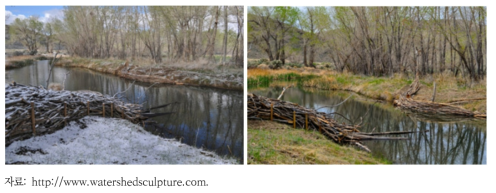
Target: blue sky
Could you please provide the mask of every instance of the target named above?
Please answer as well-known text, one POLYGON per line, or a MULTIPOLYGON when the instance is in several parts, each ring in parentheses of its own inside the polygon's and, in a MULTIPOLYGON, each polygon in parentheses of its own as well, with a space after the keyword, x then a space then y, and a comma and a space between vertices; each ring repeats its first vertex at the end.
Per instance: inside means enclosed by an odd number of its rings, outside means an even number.
POLYGON ((14 6, 6 5, 5 8, 5 14, 7 19, 6 20, 6 24, 10 24, 12 22, 17 18, 21 18, 21 19, 30 17, 31 16, 38 16, 40 21, 45 22, 49 21, 50 18, 57 18, 62 19, 63 15, 63 6, 14 6))

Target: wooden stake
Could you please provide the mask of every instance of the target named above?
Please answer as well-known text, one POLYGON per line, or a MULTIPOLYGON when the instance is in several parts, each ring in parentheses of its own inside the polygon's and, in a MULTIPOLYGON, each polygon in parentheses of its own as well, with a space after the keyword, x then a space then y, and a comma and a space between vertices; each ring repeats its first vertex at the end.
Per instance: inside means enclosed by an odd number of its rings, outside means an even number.
POLYGON ((67 111, 67 103, 64 102, 64 125, 68 124, 66 123, 67 111))
POLYGON ((319 120, 319 132, 322 133, 321 122, 319 120))
POLYGON ((36 135, 35 122, 35 115, 34 106, 34 102, 31 102, 31 112, 32 128, 33 133, 34 137, 36 135))
POLYGON ((308 114, 305 114, 305 128, 308 132, 308 114))
POLYGON ((271 103, 270 116, 270 120, 273 121, 273 103, 271 103))
POLYGON ((113 103, 111 103, 111 117, 113 117, 113 103))
POLYGON ((89 101, 87 101, 87 115, 89 115, 90 114, 89 101))
POLYGON ((105 103, 102 103, 102 110, 103 108, 102 113, 103 117, 105 117, 105 103))
POLYGON ((296 128, 296 114, 294 110, 293 113, 293 128, 296 128))
POLYGON ((433 102, 434 102, 436 93, 436 82, 434 82, 433 92, 432 101, 433 102))

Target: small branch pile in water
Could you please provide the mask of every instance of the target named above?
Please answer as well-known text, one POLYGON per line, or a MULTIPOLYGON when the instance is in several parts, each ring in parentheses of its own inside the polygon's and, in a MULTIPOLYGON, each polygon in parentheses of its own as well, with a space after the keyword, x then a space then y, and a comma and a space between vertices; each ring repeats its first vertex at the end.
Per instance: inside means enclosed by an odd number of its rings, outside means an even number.
POLYGON ((484 114, 477 114, 471 111, 455 106, 449 104, 432 102, 433 101, 428 101, 414 100, 413 98, 414 94, 420 90, 420 86, 418 75, 414 82, 413 81, 408 90, 403 93, 400 93, 399 99, 394 101, 394 105, 399 106, 400 108, 422 113, 442 115, 453 115, 471 117, 479 117, 484 118, 487 116, 484 114))
POLYGON ((316 110, 303 107, 297 104, 285 101, 258 96, 254 94, 248 94, 248 119, 256 119, 271 120, 271 105, 272 107, 272 120, 277 122, 295 125, 300 128, 305 128, 319 131, 328 138, 339 144, 350 144, 355 145, 364 150, 370 152, 370 149, 361 143, 361 141, 368 140, 386 140, 409 139, 404 137, 385 137, 379 135, 392 135, 414 133, 409 131, 376 133, 365 133, 358 131, 359 125, 347 125, 339 123, 333 119, 327 118, 325 113, 316 111, 316 110), (295 118, 296 122, 292 120, 295 118))
POLYGON ((51 133, 63 128, 68 122, 77 120, 85 116, 92 115, 111 117, 118 117, 126 119, 134 123, 142 123, 150 117, 158 115, 141 110, 143 105, 126 103, 115 98, 92 93, 75 92, 67 91, 54 91, 32 86, 27 86, 13 83, 5 87, 5 140, 6 146, 17 140, 26 139, 39 134, 51 133))

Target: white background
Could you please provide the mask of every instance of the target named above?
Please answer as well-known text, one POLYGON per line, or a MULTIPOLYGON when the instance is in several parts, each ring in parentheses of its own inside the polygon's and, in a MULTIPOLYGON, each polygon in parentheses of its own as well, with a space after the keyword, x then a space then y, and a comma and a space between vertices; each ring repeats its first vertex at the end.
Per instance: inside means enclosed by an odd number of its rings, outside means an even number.
MULTIPOLYGON (((0 176, 2 192, 56 192, 79 191, 128 191, 219 192, 307 192, 311 191, 328 192, 457 192, 496 192, 496 185, 494 165, 493 137, 494 121, 492 120, 494 91, 492 74, 496 73, 492 67, 494 46, 493 8, 488 1, 471 0, 467 1, 442 1, 426 0, 404 1, 392 1, 376 0, 372 1, 342 0, 328 0, 270 1, 266 0, 194 1, 98 1, 91 0, 79 1, 11 1, 3 1, 9 5, 66 5, 70 3, 93 5, 121 5, 126 2, 132 5, 211 5, 280 6, 284 5, 299 6, 387 6, 444 6, 448 5, 473 6, 478 5, 487 6, 488 16, 487 22, 488 26, 488 47, 487 96, 488 100, 487 139, 487 165, 407 165, 371 165, 238 165, 232 166, 218 165, 77 165, 11 165, 5 166, 5 149, 0 147, 0 176), (63 175, 65 179, 113 179, 118 180, 122 177, 132 180, 138 177, 142 179, 179 179, 183 180, 192 179, 207 180, 209 187, 163 187, 158 189, 150 187, 77 187, 47 188, 30 186, 32 177, 48 179, 56 178, 63 175), (5 183, 5 179, 10 176, 26 178, 27 187, 11 187, 5 183)), ((0 92, 2 131, 0 144, 4 144, 4 129, 5 89, 2 85, 0 92)), ((5 48, 5 38, 2 34, 2 52, 5 48)), ((246 149, 246 121, 245 123, 245 153, 246 149)), ((0 31, 4 32, 4 19, 0 31)), ((0 61, 5 61, 5 57, 2 53, 0 61)), ((4 85, 5 78, 1 77, 0 82, 4 85)), ((5 15, 5 6, 0 13, 5 15)), ((3 66, 0 71, 5 74, 3 66)), ((247 37, 245 32, 245 46, 247 37)))

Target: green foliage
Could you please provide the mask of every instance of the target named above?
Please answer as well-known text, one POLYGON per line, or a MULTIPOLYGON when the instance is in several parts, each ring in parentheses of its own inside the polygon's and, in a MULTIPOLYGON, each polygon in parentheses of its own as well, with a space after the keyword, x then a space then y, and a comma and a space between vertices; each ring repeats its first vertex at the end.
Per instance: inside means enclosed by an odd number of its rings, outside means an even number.
POLYGON ((384 80, 386 79, 380 78, 376 78, 378 79, 374 79, 368 82, 370 84, 375 85, 380 84, 386 81, 384 80))
POLYGON ((341 84, 345 84, 349 83, 349 80, 345 77, 338 76, 337 78, 336 76, 336 81, 341 84))
POLYGON ((268 64, 269 60, 265 58, 260 59, 258 60, 258 64, 263 64, 261 63, 265 64, 268 64))
POLYGON ((303 64, 299 63, 286 63, 285 65, 295 68, 299 68, 303 67, 303 64))
POLYGON ((269 65, 269 68, 274 69, 280 69, 282 66, 282 61, 280 60, 275 60, 271 62, 271 65, 269 65))
POLYGON ((39 17, 31 17, 26 19, 22 19, 18 18, 10 25, 9 32, 11 36, 11 41, 18 41, 28 48, 29 54, 33 55, 37 53, 38 45, 42 35, 43 23, 37 19, 39 17))

